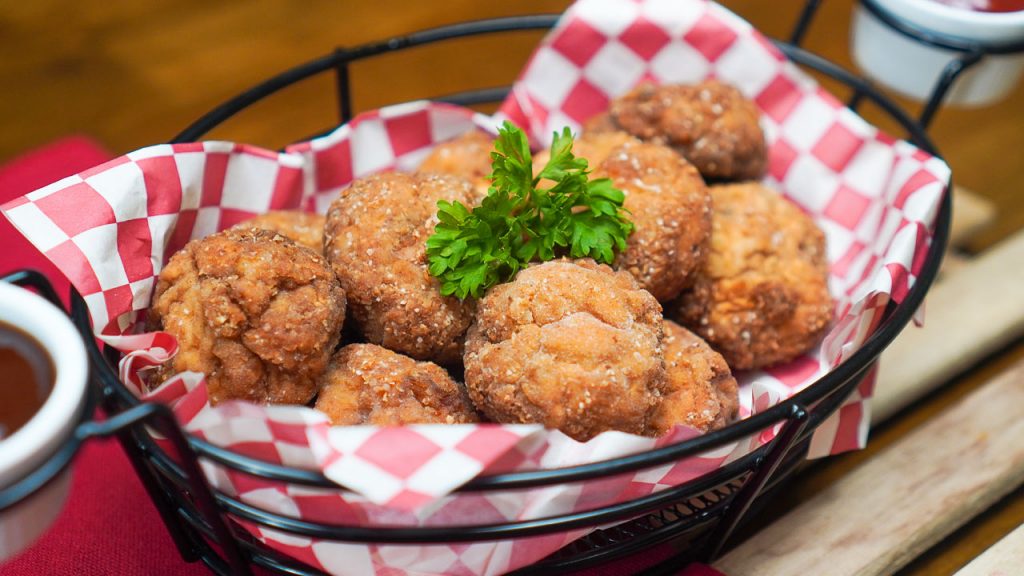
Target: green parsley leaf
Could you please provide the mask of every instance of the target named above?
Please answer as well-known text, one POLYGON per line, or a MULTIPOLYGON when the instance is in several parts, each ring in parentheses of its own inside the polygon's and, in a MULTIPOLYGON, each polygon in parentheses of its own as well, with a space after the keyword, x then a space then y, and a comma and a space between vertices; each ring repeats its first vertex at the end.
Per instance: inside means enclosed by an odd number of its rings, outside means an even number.
POLYGON ((426 244, 430 274, 441 280, 441 293, 463 299, 470 296, 477 298, 487 288, 509 279, 533 260, 547 261, 566 254, 576 258, 588 257, 607 264, 614 262, 615 253, 623 251, 634 226, 623 214, 627 212, 622 206, 626 196, 606 178, 590 180, 587 160, 572 154, 573 137, 569 129, 554 133, 549 161, 535 177, 533 171, 532 158, 525 132, 506 121, 500 129, 492 154, 491 186, 481 204, 471 210, 458 202, 438 201, 438 225, 426 244), (548 188, 537 187, 548 182, 555 183, 548 188))

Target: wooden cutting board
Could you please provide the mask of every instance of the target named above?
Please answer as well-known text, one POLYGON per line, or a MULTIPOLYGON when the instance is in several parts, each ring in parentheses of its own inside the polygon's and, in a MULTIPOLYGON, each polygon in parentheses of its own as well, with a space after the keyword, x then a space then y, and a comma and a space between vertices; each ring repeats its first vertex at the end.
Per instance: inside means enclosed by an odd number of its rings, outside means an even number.
POLYGON ((807 574, 837 576, 879 576, 895 572, 919 554, 1024 482, 1024 360, 949 410, 925 424, 715 562, 714 567, 731 576, 762 576, 807 574))
MULTIPOLYGON (((953 406, 906 435, 718 560, 714 566, 730 576, 791 574, 868 575, 891 574, 1024 482, 1024 359, 953 406)), ((1024 235, 1024 230, 977 257, 962 255, 944 263, 944 271, 929 294, 924 328, 908 327, 883 354, 872 409, 873 425, 888 419, 1004 345, 1024 334, 1024 235)), ((1024 528, 1015 531, 963 569, 962 573, 1008 576, 1024 572, 1024 528)), ((969 192, 957 190, 951 240, 953 252, 992 219, 992 210, 969 192)))

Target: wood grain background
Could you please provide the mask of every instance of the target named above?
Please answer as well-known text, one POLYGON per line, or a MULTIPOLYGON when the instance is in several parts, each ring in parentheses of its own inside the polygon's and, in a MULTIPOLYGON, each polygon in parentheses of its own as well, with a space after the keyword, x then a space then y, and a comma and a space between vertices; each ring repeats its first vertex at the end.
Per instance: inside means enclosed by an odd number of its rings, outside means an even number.
MULTIPOLYGON (((177 0, 83 2, 42 0, 4 3, 0 19, 0 161, 73 131, 91 135, 117 153, 166 140, 221 101, 273 74, 334 49, 461 20, 539 12, 559 12, 570 3, 566 0, 524 0, 517 2, 375 0, 371 2, 317 0, 299 3, 276 0, 227 1, 177 0)), ((932 135, 954 169, 956 181, 994 200, 1000 208, 998 223, 976 239, 972 247, 983 248, 1024 226, 1024 210, 1020 210, 1024 173, 1024 88, 1018 86, 1011 97, 997 105, 978 110, 942 110, 935 123, 932 135)), ((487 39, 465 39, 359 63, 353 69, 357 110, 477 86, 502 85, 513 79, 539 36, 535 33, 514 33, 487 39)), ((322 130, 336 122, 332 78, 326 75, 290 89, 236 117, 210 136, 276 147, 322 130)), ((848 30, 853 0, 825 1, 807 40, 807 47, 849 67, 848 30)), ((772 36, 787 36, 802 2, 767 2, 755 0, 725 0, 726 5, 772 36)))
MULTIPOLYGON (((275 73, 345 45, 353 45, 461 20, 563 10, 569 0, 523 0, 516 2, 374 0, 370 2, 314 0, 300 3, 277 0, 174 0, 85 2, 38 0, 27 2, 4 1, 0 10, 0 162, 71 132, 91 135, 117 154, 166 140, 219 103, 275 73)), ((1024 86, 1018 85, 1010 97, 996 105, 977 110, 944 109, 932 127, 932 137, 953 168, 955 181, 994 201, 998 220, 971 242, 972 249, 983 250, 1024 226, 1024 86)), ((357 110, 474 87, 506 84, 514 78, 540 36, 536 33, 511 33, 488 39, 466 39, 360 62, 352 68, 357 110)), ((873 433, 869 449, 812 465, 773 505, 758 525, 820 492, 907 433, 957 401, 980 384, 1024 355, 1024 343, 1018 343, 873 433)), ((337 120, 332 77, 324 76, 293 87, 237 116, 210 135, 274 148, 332 126, 337 120)), ((1018 492, 902 571, 904 575, 952 573, 1024 520, 1024 493, 1018 492)), ((848 28, 854 0, 825 1, 805 43, 808 48, 850 68, 848 28)), ((769 2, 762 0, 724 0, 725 4, 772 37, 787 37, 802 2, 769 2)), ((867 118, 877 121, 877 115, 866 109, 867 118)), ((919 105, 902 100, 913 111, 919 105)))

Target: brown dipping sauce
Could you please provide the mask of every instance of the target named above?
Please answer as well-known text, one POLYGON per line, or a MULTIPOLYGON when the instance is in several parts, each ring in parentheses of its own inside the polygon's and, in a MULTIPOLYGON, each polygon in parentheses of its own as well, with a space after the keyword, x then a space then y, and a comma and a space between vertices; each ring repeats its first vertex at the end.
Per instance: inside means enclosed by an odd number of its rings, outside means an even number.
POLYGON ((15 326, 0 322, 0 440, 12 434, 31 419, 34 414, 42 407, 55 383, 55 368, 52 360, 40 344, 30 335, 15 326))

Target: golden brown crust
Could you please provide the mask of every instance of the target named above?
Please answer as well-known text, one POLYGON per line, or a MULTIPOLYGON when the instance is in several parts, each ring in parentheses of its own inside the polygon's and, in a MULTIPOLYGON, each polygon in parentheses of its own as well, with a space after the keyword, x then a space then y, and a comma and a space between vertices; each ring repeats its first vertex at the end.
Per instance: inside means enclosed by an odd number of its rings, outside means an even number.
MULTIPOLYGON (((681 291, 691 285, 706 255, 711 226, 711 196, 701 176, 691 164, 667 147, 659 144, 645 143, 622 131, 586 133, 574 142, 574 155, 587 159, 592 171, 592 178, 610 177, 616 187, 625 193, 624 208, 630 212, 626 216, 636 227, 628 239, 626 250, 617 255, 613 268, 630 272, 640 284, 661 302, 667 302, 678 296, 681 291)), ((548 160, 550 151, 545 149, 534 156, 534 172, 541 170, 548 160)))
POLYGON ((460 424, 479 422, 478 417, 463 386, 455 382, 444 369, 430 362, 418 362, 408 357, 372 344, 353 344, 337 350, 321 380, 321 389, 315 407, 329 416, 333 425, 348 425, 369 424, 383 426, 424 423, 460 424))
POLYGON ((665 370, 661 346, 662 326, 661 307, 651 295, 640 288, 629 274, 618 272, 589 260, 557 260, 531 266, 519 273, 513 282, 496 286, 480 300, 476 320, 466 337, 465 376, 471 399, 485 415, 500 423, 536 422, 561 431, 582 442, 605 430, 617 430, 640 434, 646 433, 648 420, 661 399, 665 370))
POLYGON ((437 224, 437 201, 442 199, 474 206, 480 196, 467 181, 450 175, 386 173, 357 180, 332 203, 326 218, 324 252, 349 297, 349 312, 368 341, 422 360, 431 360, 444 364, 457 361, 461 356, 463 336, 473 317, 474 301, 441 296, 439 283, 428 271, 425 243, 437 224))
POLYGON ((668 302, 693 283, 697 271, 705 260, 711 228, 711 196, 700 175, 692 165, 665 146, 640 142, 630 138, 617 147, 611 144, 622 140, 623 132, 580 138, 581 155, 589 152, 592 142, 609 150, 594 170, 593 178, 608 177, 626 195, 624 206, 636 229, 628 239, 626 250, 617 255, 613 268, 630 272, 644 288, 662 302, 668 302))
POLYGON ((237 224, 232 228, 242 230, 253 228, 271 230, 289 238, 295 242, 322 254, 323 247, 323 231, 326 218, 322 215, 296 210, 280 210, 268 212, 237 224))
POLYGON ((486 181, 491 172, 491 159, 490 155, 495 138, 479 130, 472 130, 444 143, 439 144, 423 162, 419 168, 419 172, 434 172, 455 175, 471 180, 475 183, 481 180, 486 181))
POLYGON ((763 175, 767 166, 767 147, 759 122, 759 112, 756 106, 732 86, 713 80, 707 80, 695 85, 660 85, 644 84, 612 102, 608 115, 599 115, 587 123, 584 132, 598 132, 613 129, 623 130, 643 140, 668 144, 695 165, 702 175, 708 178, 737 180, 756 179, 763 175))
POLYGON ((813 347, 825 331, 831 319, 833 305, 827 284, 828 271, 824 235, 809 217, 774 191, 755 182, 711 187, 714 208, 710 253, 695 286, 666 308, 672 317, 704 338, 723 355, 733 369, 753 369, 789 361, 813 347))
POLYGON ((307 404, 316 393, 316 382, 338 342, 345 309, 345 294, 322 256, 268 229, 227 230, 189 243, 171 258, 160 274, 149 321, 178 338, 179 353, 154 376, 154 385, 181 371, 205 372, 211 404, 232 398, 264 403, 307 404))
POLYGON ((582 134, 594 134, 606 132, 619 132, 623 130, 616 123, 612 117, 610 112, 606 111, 594 116, 587 120, 582 128, 582 134))
POLYGON ((666 389, 663 401, 652 417, 650 425, 651 435, 660 436, 668 432, 677 424, 689 426, 703 432, 722 428, 734 419, 738 412, 738 386, 724 358, 699 337, 688 330, 671 321, 665 320, 665 337, 663 341, 666 367, 666 389))

